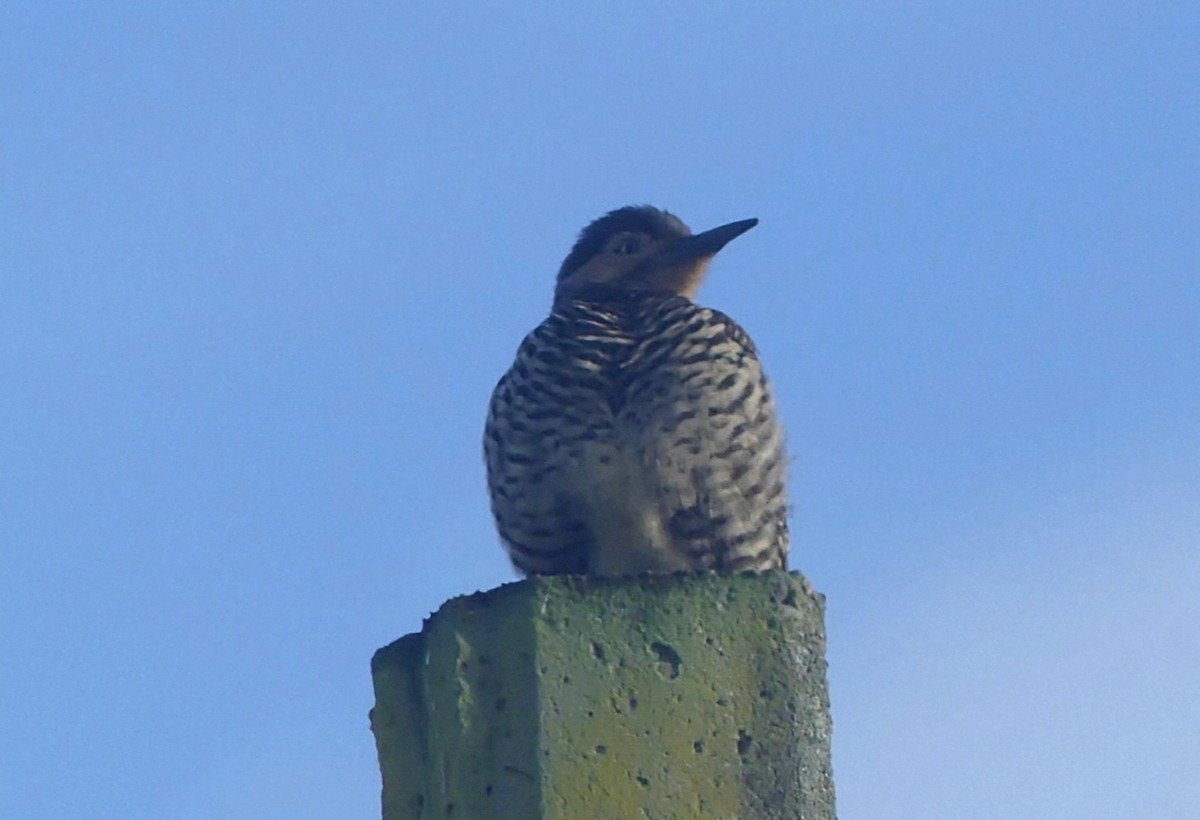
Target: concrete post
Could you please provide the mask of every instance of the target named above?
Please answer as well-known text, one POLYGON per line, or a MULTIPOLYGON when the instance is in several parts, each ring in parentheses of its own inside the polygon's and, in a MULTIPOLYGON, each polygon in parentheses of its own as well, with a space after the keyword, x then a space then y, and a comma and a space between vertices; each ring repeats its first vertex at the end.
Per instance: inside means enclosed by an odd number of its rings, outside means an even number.
POLYGON ((377 701, 371 715, 383 779, 383 820, 536 820, 729 818, 835 820, 822 597, 797 572, 732 575, 705 574, 599 579, 565 576, 535 578, 447 602, 422 629, 378 651, 371 664, 377 701))

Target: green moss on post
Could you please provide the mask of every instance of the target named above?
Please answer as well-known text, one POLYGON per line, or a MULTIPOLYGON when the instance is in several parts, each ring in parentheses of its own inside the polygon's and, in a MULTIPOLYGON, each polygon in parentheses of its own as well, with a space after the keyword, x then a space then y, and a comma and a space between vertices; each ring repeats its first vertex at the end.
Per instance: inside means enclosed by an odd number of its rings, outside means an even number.
POLYGON ((540 577, 450 601, 426 622, 424 630, 380 650, 371 663, 377 699, 371 718, 383 774, 383 820, 462 818, 485 820, 576 820, 580 818, 774 818, 835 820, 822 599, 799 574, 771 573, 729 576, 709 574, 603 579, 540 577))

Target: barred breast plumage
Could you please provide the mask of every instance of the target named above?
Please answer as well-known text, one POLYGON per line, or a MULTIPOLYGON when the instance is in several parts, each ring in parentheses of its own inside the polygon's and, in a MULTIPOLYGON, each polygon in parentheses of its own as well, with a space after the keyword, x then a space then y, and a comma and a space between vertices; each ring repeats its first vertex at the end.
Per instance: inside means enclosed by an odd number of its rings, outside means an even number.
POLYGON ((555 305, 549 317, 522 342, 513 365, 493 391, 483 444, 492 506, 501 539, 515 567, 524 573, 581 573, 617 575, 645 572, 786 568, 789 543, 783 438, 766 378, 751 340, 738 324, 720 312, 694 304, 689 297, 703 271, 697 269, 733 236, 692 235, 676 218, 651 208, 629 208, 611 213, 587 228, 572 253, 583 248, 587 258, 564 261, 555 305), (587 265, 612 250, 614 242, 626 252, 613 254, 616 264, 587 265))

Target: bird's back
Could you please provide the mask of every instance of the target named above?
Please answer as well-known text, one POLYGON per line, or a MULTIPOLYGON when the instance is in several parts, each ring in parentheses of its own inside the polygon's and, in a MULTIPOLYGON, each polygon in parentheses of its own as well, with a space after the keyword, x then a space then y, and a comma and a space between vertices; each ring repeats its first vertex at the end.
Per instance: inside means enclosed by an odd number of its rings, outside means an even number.
POLYGON ((494 391, 485 434, 485 452, 493 509, 503 541, 515 566, 525 573, 584 572, 609 575, 693 569, 760 569, 785 567, 788 543, 783 440, 767 383, 750 338, 732 319, 680 296, 599 288, 564 302, 522 343, 515 362, 494 391))

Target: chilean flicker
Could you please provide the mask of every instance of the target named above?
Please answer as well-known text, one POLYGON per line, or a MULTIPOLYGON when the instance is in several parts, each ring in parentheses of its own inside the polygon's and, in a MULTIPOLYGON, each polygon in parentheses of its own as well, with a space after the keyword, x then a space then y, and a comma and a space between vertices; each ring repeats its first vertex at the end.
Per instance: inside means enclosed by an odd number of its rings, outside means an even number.
POLYGON ((678 217, 649 206, 628 206, 611 212, 586 226, 559 269, 551 314, 520 345, 514 363, 495 388, 486 423, 484 446, 491 505, 501 539, 514 566, 524 574, 582 573, 607 576, 685 570, 759 570, 786 567, 789 546, 783 438, 768 384, 751 339, 731 317, 692 302, 712 257, 729 242, 757 224, 756 218, 735 222, 694 235, 678 217))

